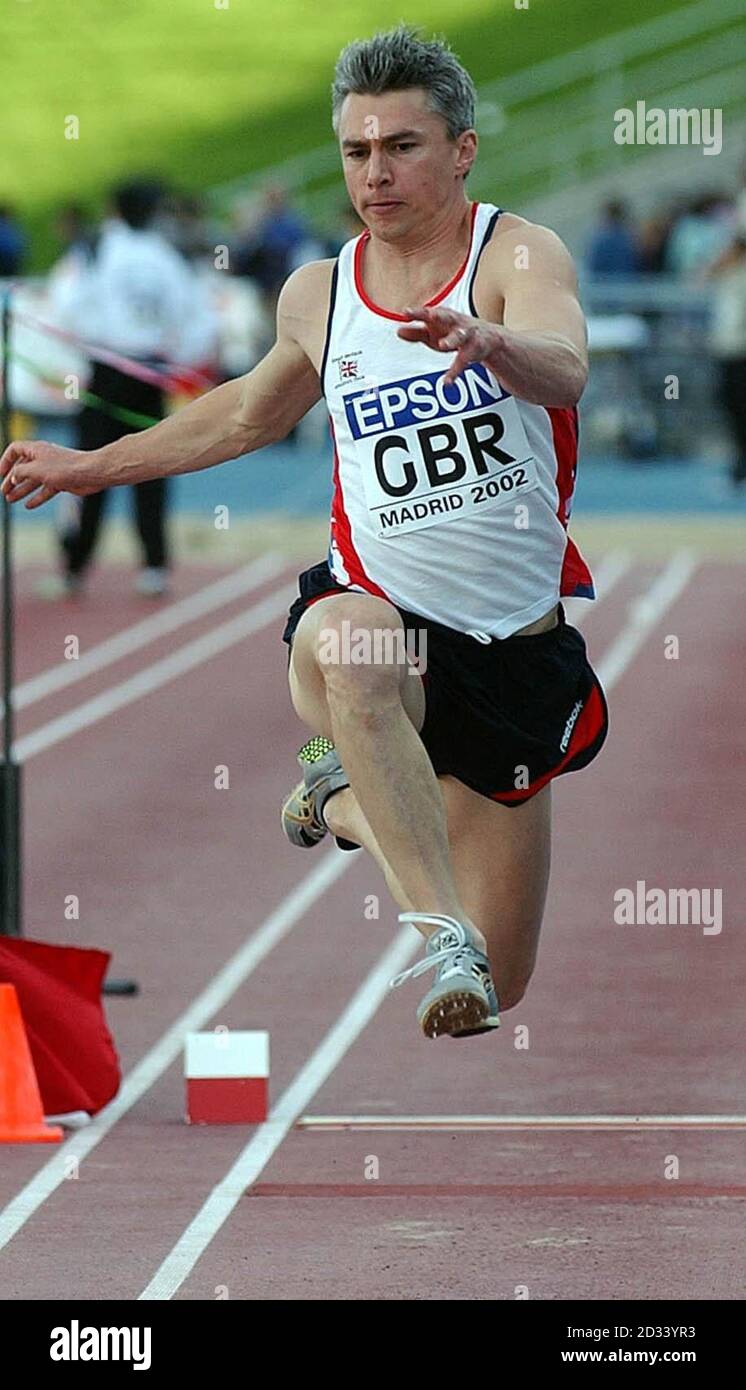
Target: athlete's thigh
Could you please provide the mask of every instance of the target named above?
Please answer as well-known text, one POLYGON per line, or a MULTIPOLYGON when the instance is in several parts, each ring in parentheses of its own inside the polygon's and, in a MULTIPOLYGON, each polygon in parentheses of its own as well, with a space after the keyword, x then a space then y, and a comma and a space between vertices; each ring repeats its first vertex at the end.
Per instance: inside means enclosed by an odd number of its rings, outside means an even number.
MULTIPOLYGON (((348 613, 353 628, 381 625, 389 628, 402 627, 401 619, 396 609, 388 601, 352 592, 344 595, 334 594, 317 600, 303 613, 293 637, 288 675, 291 698, 297 714, 313 731, 332 738, 332 730, 324 679, 318 658, 320 636, 324 628, 329 626, 333 614, 348 613)), ((425 697, 422 679, 410 662, 401 671, 400 688, 404 709, 417 730, 422 728, 425 711, 425 697)))
POLYGON ((531 974, 536 956, 549 878, 551 842, 551 789, 549 785, 519 807, 505 807, 474 792, 451 776, 438 778, 447 808, 452 865, 459 895, 468 914, 484 934, 490 948, 490 957, 507 1007, 514 995, 520 998, 531 974))

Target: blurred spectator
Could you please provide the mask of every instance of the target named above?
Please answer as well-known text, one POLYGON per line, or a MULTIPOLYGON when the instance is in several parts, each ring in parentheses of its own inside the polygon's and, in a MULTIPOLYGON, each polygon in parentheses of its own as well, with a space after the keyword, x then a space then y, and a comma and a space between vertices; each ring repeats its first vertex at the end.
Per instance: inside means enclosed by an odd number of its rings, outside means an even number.
POLYGON ((732 223, 727 200, 720 195, 711 193, 693 200, 688 210, 677 221, 672 231, 666 248, 665 267, 669 273, 683 277, 692 277, 703 270, 724 250, 732 234, 732 223))
POLYGON ((66 252, 81 255, 86 261, 94 254, 97 238, 97 232, 85 208, 77 203, 71 202, 62 205, 58 210, 54 220, 54 229, 66 252))
POLYGON ((735 229, 738 234, 746 234, 746 162, 742 167, 740 173, 739 185, 735 195, 735 229))
POLYGON ((218 354, 222 378, 229 379, 243 375, 252 369, 271 346, 273 326, 266 314, 261 295, 255 284, 247 277, 237 277, 215 270, 205 273, 218 318, 218 354))
POLYGON ((634 275, 640 268, 640 257, 635 234, 630 222, 627 206, 621 200, 610 200, 603 209, 601 219, 596 229, 592 232, 586 255, 587 270, 591 275, 606 276, 634 275))
POLYGON ((274 184, 265 189, 258 214, 253 224, 235 246, 231 260, 234 274, 249 276, 255 280, 266 297, 271 310, 282 285, 294 266, 294 261, 303 246, 313 235, 302 216, 289 204, 286 192, 280 185, 274 184))
POLYGON ((24 258, 26 247, 26 239, 13 210, 8 204, 0 204, 0 278, 9 278, 17 276, 22 272, 24 258))
MULTIPOLYGON (((203 364, 215 354, 216 322, 207 293, 183 257, 152 227, 162 194, 158 184, 137 179, 117 188, 112 195, 109 218, 104 221, 94 252, 85 262, 69 252, 52 277, 52 303, 56 321, 92 346, 99 346, 159 370, 168 362, 203 364)), ((94 354, 89 391, 99 402, 86 404, 77 418, 79 449, 97 449, 144 425, 133 423, 129 412, 152 421, 166 413, 163 389, 95 358, 94 354)), ((143 553, 143 566, 135 584, 139 593, 156 596, 166 592, 169 563, 165 527, 166 478, 134 484, 136 525, 143 553)), ((61 593, 79 592, 97 542, 107 496, 106 490, 76 500, 76 517, 63 536, 61 593)))
POLYGON ((308 233, 307 238, 292 252, 290 270, 311 260, 336 257, 345 243, 349 240, 358 237, 365 229, 365 225, 346 199, 339 209, 339 229, 337 233, 326 234, 322 232, 308 233))
POLYGON ((746 233, 739 233, 708 270, 708 277, 715 283, 710 334, 711 350, 720 364, 720 397, 730 425, 735 451, 731 474, 734 485, 740 488, 746 485, 746 233))
POLYGON ((649 274, 662 274, 665 268, 667 248, 670 237, 678 215, 672 207, 661 209, 644 219, 639 228, 640 271, 649 274))
POLYGON ((191 261, 210 261, 214 266, 216 246, 225 242, 226 233, 208 212, 201 197, 195 194, 178 192, 171 195, 166 201, 158 220, 158 229, 185 258, 191 261))
POLYGON ((329 241, 321 235, 309 232, 305 238, 292 250, 288 262, 288 273, 308 263, 325 258, 330 255, 329 241))

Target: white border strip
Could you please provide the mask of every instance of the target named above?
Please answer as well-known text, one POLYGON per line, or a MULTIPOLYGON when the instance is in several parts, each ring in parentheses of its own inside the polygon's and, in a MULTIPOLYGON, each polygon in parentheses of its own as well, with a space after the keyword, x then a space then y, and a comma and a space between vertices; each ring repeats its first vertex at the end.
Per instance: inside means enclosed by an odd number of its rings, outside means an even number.
POLYGON ((167 1300, 173 1296, 239 1202, 283 1141, 307 1103, 325 1082, 374 1015, 387 993, 392 976, 406 967, 420 943, 407 928, 403 928, 380 958, 340 1016, 281 1097, 266 1123, 262 1124, 221 1181, 214 1189, 139 1297, 140 1300, 167 1300))
POLYGON ((486 1116, 482 1115, 356 1116, 324 1116, 304 1115, 296 1121, 295 1128, 310 1131, 368 1130, 397 1131, 493 1131, 648 1130, 746 1130, 746 1115, 692 1115, 662 1116, 644 1115, 486 1116))
POLYGON ((207 661, 273 621, 286 610, 296 591, 293 585, 274 593, 239 615, 229 620, 126 679, 50 721, 15 742, 13 752, 16 761, 23 762, 128 705, 207 661))
POLYGON ((179 1017, 126 1078, 118 1095, 85 1129, 76 1133, 59 1148, 0 1214, 0 1250, 8 1243, 25 1223, 68 1177, 70 1158, 82 1161, 181 1055, 187 1033, 203 1028, 311 907, 347 869, 353 856, 335 849, 325 855, 312 873, 296 886, 217 974, 208 986, 179 1017))
POLYGON ((228 574, 139 622, 128 626, 107 639, 93 646, 76 660, 64 661, 17 685, 13 692, 12 706, 18 711, 101 670, 191 622, 210 613, 278 576, 288 565, 278 554, 268 553, 250 564, 228 574))

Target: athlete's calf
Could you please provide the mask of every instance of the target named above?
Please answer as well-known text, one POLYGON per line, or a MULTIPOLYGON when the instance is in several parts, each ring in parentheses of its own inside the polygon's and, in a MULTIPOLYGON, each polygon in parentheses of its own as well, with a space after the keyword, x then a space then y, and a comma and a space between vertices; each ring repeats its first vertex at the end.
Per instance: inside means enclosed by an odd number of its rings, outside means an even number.
POLYGON ((425 712, 424 690, 419 675, 410 673, 410 665, 384 657, 377 661, 329 660, 330 654, 352 651, 344 636, 352 629, 369 635, 369 652, 383 651, 386 644, 375 642, 375 632, 403 630, 400 615, 390 603, 372 596, 348 593, 321 599, 304 613, 294 637, 290 679, 295 710, 311 727, 333 739, 357 801, 384 856, 413 910, 448 915, 473 927, 478 944, 483 947, 483 937, 465 911, 456 888, 451 867, 445 809, 437 777, 419 735, 425 712))

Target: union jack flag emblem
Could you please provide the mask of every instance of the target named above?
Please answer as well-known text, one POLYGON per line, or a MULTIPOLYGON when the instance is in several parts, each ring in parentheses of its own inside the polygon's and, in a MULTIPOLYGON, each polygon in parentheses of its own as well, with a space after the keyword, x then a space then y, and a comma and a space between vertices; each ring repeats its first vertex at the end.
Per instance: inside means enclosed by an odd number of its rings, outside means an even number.
POLYGON ((346 359, 342 358, 339 363, 339 372, 342 379, 356 378, 359 374, 357 361, 353 358, 346 359))

